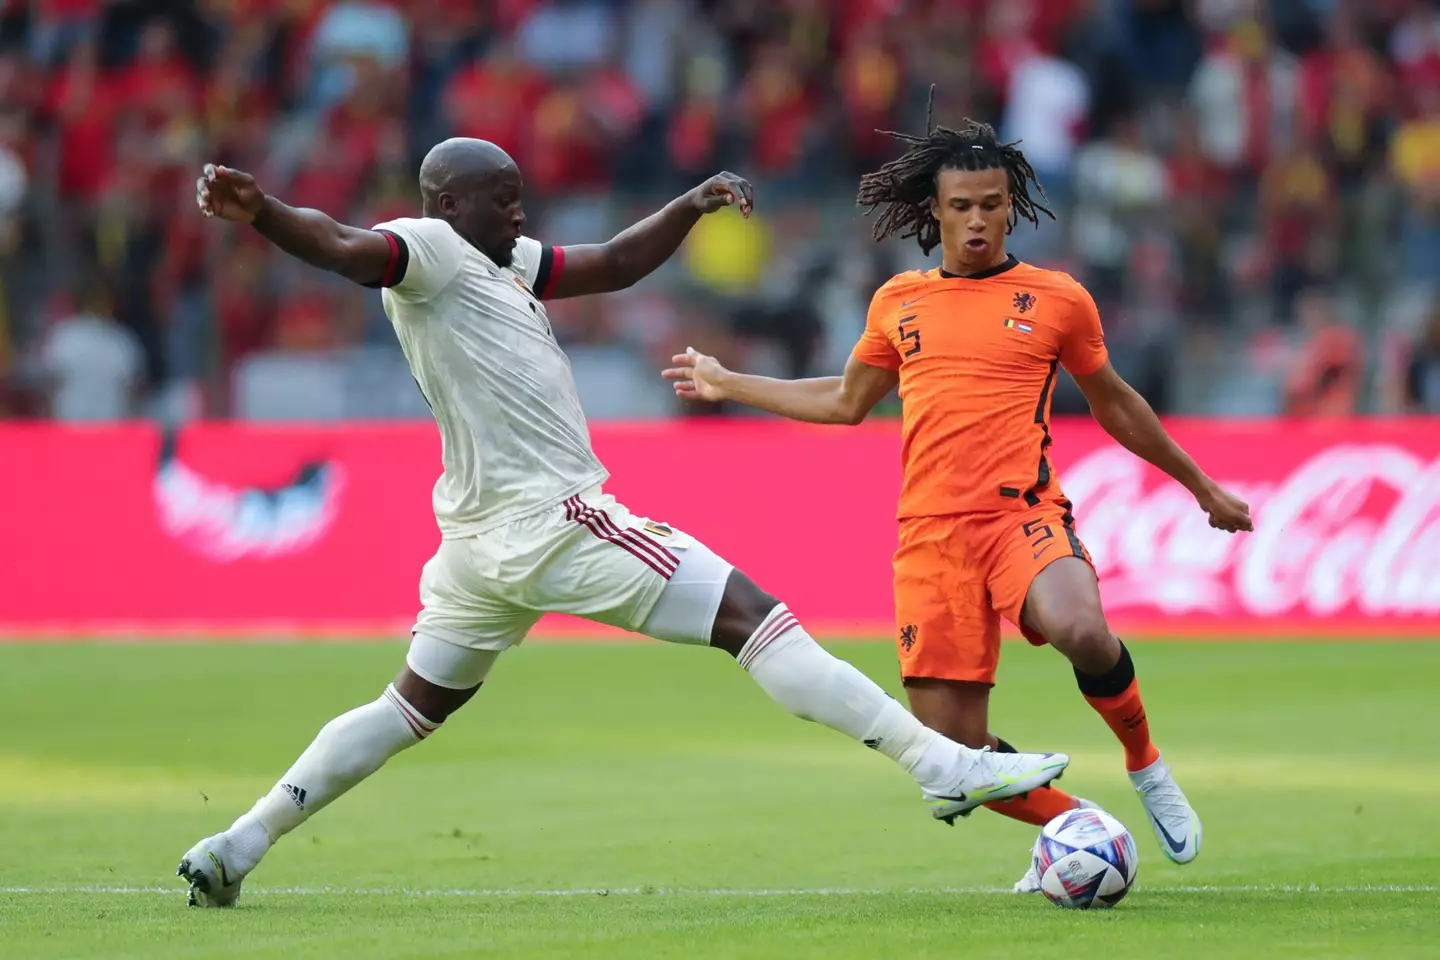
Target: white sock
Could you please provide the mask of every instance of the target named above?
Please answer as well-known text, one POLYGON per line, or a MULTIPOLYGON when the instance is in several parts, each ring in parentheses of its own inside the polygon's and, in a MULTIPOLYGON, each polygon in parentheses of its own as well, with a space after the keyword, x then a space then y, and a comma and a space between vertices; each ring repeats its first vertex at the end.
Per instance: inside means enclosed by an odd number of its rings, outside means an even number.
POLYGON ((377 770, 392 756, 430 735, 439 725, 427 720, 399 694, 392 683, 377 700, 343 714, 325 725, 310 745, 275 786, 226 831, 232 868, 241 875, 249 873, 274 842, 377 770))
POLYGON ((856 739, 894 760, 923 787, 938 790, 953 785, 956 771, 971 751, 922 725, 914 716, 854 666, 829 654, 810 637, 783 603, 774 609, 741 649, 738 660, 768 695, 796 716, 822 724, 856 739))

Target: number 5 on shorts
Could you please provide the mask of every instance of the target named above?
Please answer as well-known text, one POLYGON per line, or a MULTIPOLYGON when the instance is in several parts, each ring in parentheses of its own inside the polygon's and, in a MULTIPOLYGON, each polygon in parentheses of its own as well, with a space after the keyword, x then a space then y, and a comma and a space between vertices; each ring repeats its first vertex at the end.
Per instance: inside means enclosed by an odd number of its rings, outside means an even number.
POLYGON ((1031 547, 1038 547, 1041 543, 1054 538, 1053 528, 1042 520, 1032 520, 1022 524, 1022 529, 1025 536, 1031 538, 1031 547))

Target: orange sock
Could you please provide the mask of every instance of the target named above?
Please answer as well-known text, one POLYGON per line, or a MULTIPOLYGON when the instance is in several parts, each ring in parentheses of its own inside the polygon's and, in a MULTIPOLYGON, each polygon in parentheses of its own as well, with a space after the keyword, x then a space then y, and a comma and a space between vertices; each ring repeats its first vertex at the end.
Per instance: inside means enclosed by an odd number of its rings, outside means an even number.
POLYGON ((1141 697, 1132 659, 1122 642, 1120 658, 1115 667, 1103 676, 1092 676, 1075 671, 1080 688, 1087 701, 1106 722, 1124 747, 1127 770, 1132 772, 1148 767, 1159 759, 1159 752, 1152 742, 1146 713, 1141 697))
POLYGON ((1125 752, 1126 769, 1132 772, 1146 768, 1159 759, 1159 753, 1151 739, 1148 721, 1137 682, 1133 679, 1124 692, 1117 696, 1109 697, 1086 697, 1087 701, 1102 717, 1121 743, 1125 752))
POLYGON ((1037 826, 1043 826, 1056 817, 1077 807, 1077 803, 1074 797, 1054 787, 1045 787, 1034 791, 1023 797, 1019 797, 984 805, 989 809, 1006 817, 1037 826))

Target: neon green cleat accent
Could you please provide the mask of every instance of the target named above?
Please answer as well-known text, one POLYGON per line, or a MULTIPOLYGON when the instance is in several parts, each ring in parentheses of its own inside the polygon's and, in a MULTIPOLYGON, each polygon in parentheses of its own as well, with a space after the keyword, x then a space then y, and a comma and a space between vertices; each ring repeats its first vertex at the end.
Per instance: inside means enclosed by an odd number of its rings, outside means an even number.
POLYGON ((1069 757, 1063 754, 993 753, 988 747, 974 752, 974 760, 954 789, 943 794, 926 790, 924 795, 934 818, 952 825, 955 818, 968 816, 971 811, 985 804, 1024 795, 1061 777, 1069 762, 1069 757))
POLYGON ((189 883, 187 903, 193 907, 213 907, 226 908, 234 906, 239 898, 243 877, 233 876, 225 862, 226 844, 224 835, 220 834, 202 841, 185 854, 177 869, 177 875, 189 883))

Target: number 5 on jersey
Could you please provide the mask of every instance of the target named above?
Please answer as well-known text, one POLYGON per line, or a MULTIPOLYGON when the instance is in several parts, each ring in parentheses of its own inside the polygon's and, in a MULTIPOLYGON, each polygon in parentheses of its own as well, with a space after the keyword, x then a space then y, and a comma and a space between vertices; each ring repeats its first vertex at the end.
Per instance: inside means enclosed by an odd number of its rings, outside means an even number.
POLYGON ((921 349, 921 340, 920 331, 913 326, 907 329, 905 325, 917 319, 917 314, 900 318, 898 329, 902 343, 910 342, 909 347, 903 351, 903 356, 908 357, 919 353, 921 349))

